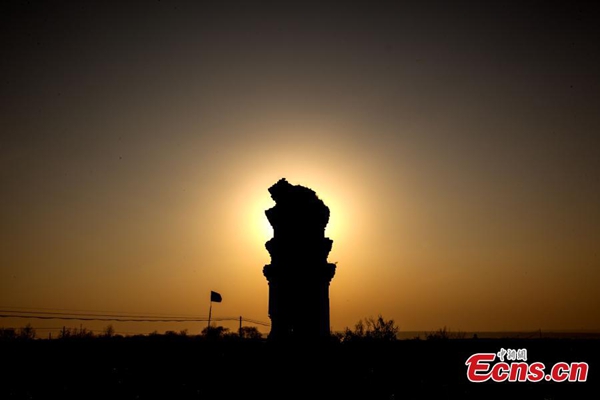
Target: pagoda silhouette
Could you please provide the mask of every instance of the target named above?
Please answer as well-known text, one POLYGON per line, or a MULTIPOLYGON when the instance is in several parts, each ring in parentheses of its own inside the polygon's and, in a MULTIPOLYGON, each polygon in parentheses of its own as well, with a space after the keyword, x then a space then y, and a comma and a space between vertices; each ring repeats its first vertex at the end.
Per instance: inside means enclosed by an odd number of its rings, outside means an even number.
POLYGON ((269 316, 271 320, 270 340, 309 340, 327 338, 330 334, 329 285, 335 273, 336 266, 326 260, 334 242, 325 236, 325 228, 329 220, 330 213, 329 209, 313 190, 299 185, 292 185, 286 179, 282 179, 268 189, 276 205, 265 212, 274 232, 274 236, 265 245, 271 257, 271 263, 263 268, 263 272, 269 283, 269 316))

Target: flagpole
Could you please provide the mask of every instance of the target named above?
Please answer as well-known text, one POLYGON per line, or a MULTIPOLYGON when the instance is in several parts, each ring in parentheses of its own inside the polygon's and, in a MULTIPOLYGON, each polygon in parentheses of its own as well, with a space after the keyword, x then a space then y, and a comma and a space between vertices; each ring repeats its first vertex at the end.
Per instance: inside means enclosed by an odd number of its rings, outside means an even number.
POLYGON ((210 302, 209 313, 208 322, 207 331, 207 335, 209 334, 211 318, 212 306, 212 298, 210 302))

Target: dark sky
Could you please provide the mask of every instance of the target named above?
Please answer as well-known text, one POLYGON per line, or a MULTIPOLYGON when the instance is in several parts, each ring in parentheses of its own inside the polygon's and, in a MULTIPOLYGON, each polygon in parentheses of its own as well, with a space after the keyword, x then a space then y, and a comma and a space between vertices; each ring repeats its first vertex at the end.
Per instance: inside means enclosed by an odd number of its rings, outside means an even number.
POLYGON ((542 1, 494 2, 439 1, 330 3, 145 1, 6 1, 0 7, 0 305, 13 306, 102 309, 206 313, 196 294, 224 287, 224 311, 266 320, 267 285, 260 271, 267 259, 263 211, 270 206, 267 188, 281 177, 314 188, 333 209, 329 234, 336 243, 331 258, 341 263, 332 285, 332 325, 340 328, 370 314, 385 313, 409 329, 434 329, 444 325, 465 329, 599 329, 597 284, 600 280, 600 15, 592 2, 542 1), (509 286, 515 298, 501 300, 509 286))

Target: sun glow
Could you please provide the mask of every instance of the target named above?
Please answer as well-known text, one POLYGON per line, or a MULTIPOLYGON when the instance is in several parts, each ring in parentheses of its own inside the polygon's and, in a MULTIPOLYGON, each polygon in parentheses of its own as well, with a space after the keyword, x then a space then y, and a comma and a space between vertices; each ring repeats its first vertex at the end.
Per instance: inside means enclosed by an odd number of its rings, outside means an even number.
POLYGON ((268 219, 264 213, 263 214, 261 219, 260 228, 260 235, 264 240, 265 242, 269 240, 273 237, 274 232, 272 227, 269 222, 268 219))
MULTIPOLYGON (((248 186, 236 201, 233 209, 237 210, 237 216, 231 218, 231 228, 237 231, 236 235, 243 235, 239 239, 253 248, 265 253, 264 244, 273 237, 274 232, 264 212, 275 205, 268 192, 268 188, 280 178, 270 179, 256 179, 261 182, 248 186), (244 221, 241 227, 239 221, 244 221)), ((327 191, 327 183, 317 179, 307 179, 301 180, 286 177, 291 184, 297 184, 309 187, 314 190, 317 194, 330 209, 330 218, 324 234, 336 242, 344 239, 347 234, 344 224, 344 216, 348 214, 351 203, 340 201, 341 196, 335 196, 327 191)))

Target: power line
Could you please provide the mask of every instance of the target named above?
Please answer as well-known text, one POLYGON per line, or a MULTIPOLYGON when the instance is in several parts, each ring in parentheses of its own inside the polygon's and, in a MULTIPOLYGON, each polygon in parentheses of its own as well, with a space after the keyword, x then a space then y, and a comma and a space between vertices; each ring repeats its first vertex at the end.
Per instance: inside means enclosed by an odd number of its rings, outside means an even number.
MULTIPOLYGON (((0 318, 26 318, 48 320, 68 320, 91 321, 102 321, 125 322, 204 322, 209 320, 207 319, 134 319, 129 319, 112 317, 106 318, 92 317, 78 316, 74 316, 32 315, 4 314, 0 314, 0 318)), ((215 317, 213 320, 217 320, 215 317)))
MULTIPOLYGON (((183 319, 179 318, 159 317, 147 317, 139 316, 132 318, 123 318, 123 316, 97 315, 78 315, 59 313, 41 313, 44 315, 35 315, 31 313, 22 312, 21 314, 0 314, 0 318, 20 318, 29 319, 52 320, 67 320, 90 321, 117 322, 196 322, 207 322, 209 318, 189 318, 183 319)), ((240 317, 224 317, 220 318, 212 318, 212 320, 217 322, 228 321, 238 321, 240 317)), ((245 321, 256 324, 266 326, 271 326, 268 323, 261 321, 250 319, 242 319, 245 321)), ((0 312, 8 312, 6 311, 0 310, 0 312)))
MULTIPOLYGON (((120 314, 125 317, 131 314, 140 315, 146 315, 151 317, 156 316, 161 316, 161 314, 144 312, 146 313, 110 311, 89 310, 75 309, 52 308, 38 307, 25 307, 3 306, 0 305, 0 309, 5 310, 0 312, 15 312, 10 309, 19 310, 32 310, 37 313, 46 314, 46 311, 57 312, 81 313, 86 315, 95 314, 120 314)), ((168 317, 171 318, 184 318, 188 317, 197 319, 198 315, 182 314, 173 314, 168 317)))
POLYGON ((242 320, 248 322, 260 325, 266 326, 270 326, 270 323, 265 322, 252 319, 246 318, 242 318, 242 320))
MULTIPOLYGON (((26 318, 48 320, 68 320, 91 321, 118 322, 208 322, 207 316, 191 315, 168 315, 153 313, 138 313, 140 314, 126 312, 96 311, 38 307, 39 308, 25 307, 0 306, 0 318, 26 318)), ((270 326, 270 323, 250 318, 243 318, 243 320, 252 324, 266 326, 270 326)), ((212 319, 217 322, 226 321, 238 321, 240 317, 225 316, 212 319)))
MULTIPOLYGON (((40 316, 46 317, 51 316, 63 316, 72 318, 55 318, 58 319, 76 319, 75 317, 85 318, 84 320, 95 320, 90 317, 100 317, 98 320, 102 321, 106 319, 115 320, 111 318, 121 319, 125 322, 132 318, 132 321, 149 322, 184 322, 188 321, 193 322, 204 322, 208 320, 206 316, 176 314, 172 315, 164 315, 152 313, 138 314, 122 312, 75 310, 51 308, 11 307, 0 307, 0 313, 8 313, 15 317, 18 315, 29 314, 40 316), (23 310, 34 310, 32 311, 21 311, 23 310), (62 311, 70 311, 68 312, 60 312, 62 311), (20 311, 10 310, 15 309, 20 311)), ((250 318, 243 318, 243 320, 257 325, 270 326, 270 323, 250 318)), ((223 317, 212 319, 216 321, 237 321, 240 317, 223 317)))
POLYGON ((149 315, 116 314, 103 314, 87 313, 83 314, 75 313, 51 312, 37 311, 22 311, 0 310, 0 313, 13 313, 26 314, 45 315, 75 316, 94 317, 104 317, 127 318, 133 318, 156 319, 154 318, 163 319, 193 320, 200 318, 208 318, 203 316, 187 317, 167 316, 159 315, 155 316, 149 315))

